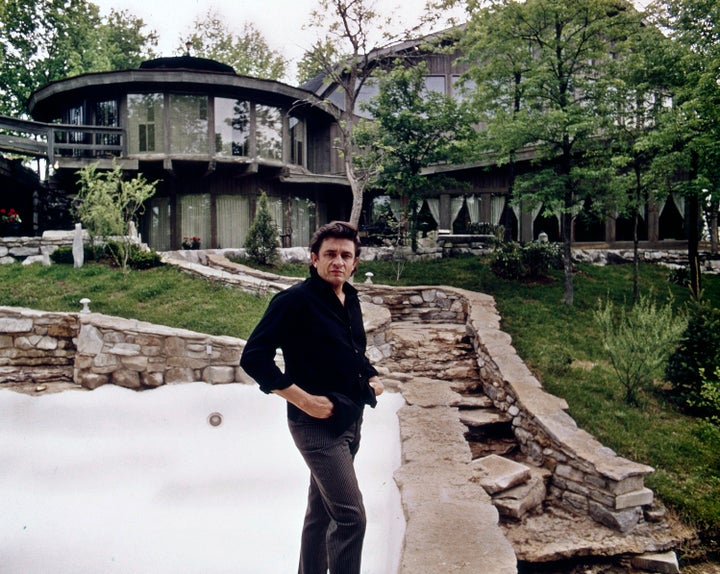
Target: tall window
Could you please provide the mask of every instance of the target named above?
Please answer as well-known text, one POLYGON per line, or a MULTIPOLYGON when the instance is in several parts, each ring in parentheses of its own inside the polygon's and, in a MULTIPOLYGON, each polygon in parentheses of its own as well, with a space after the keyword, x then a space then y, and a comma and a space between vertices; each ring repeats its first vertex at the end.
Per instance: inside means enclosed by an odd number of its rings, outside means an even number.
POLYGON ((425 76, 425 87, 428 92, 436 92, 442 94, 446 94, 445 83, 445 76, 425 76))
POLYGON ((292 198, 292 246, 308 246, 310 242, 310 238, 316 227, 316 214, 315 203, 306 199, 292 198))
POLYGON ((202 247, 208 247, 211 240, 211 212, 210 210, 211 202, 209 194, 189 194, 180 197, 180 231, 181 239, 185 237, 200 237, 202 247))
POLYGON ((163 125, 163 94, 128 94, 128 153, 143 153, 162 152, 164 132, 163 125))
POLYGON ((215 124, 214 128, 215 138, 215 154, 226 156, 249 156, 250 120, 250 106, 248 102, 239 100, 223 98, 215 98, 215 124))
MULTIPOLYGON (((117 100, 109 100, 96 102, 95 109, 95 125, 100 126, 116 127, 119 125, 118 104, 117 100)), ((96 144, 101 145, 120 145, 119 135, 103 134, 96 134, 96 144)))
POLYGON ((305 166, 305 123, 296 117, 290 116, 289 120, 291 147, 291 163, 302 166, 305 166))
POLYGON ((218 248, 236 248, 243 247, 249 229, 251 224, 250 211, 250 198, 246 195, 218 195, 216 199, 217 227, 217 234, 218 248))
POLYGON ((171 94, 169 102, 170 151, 174 154, 200 154, 207 155, 209 151, 208 146, 208 100, 206 96, 183 95, 171 94))
POLYGON ((169 198, 165 197, 153 197, 150 202, 149 240, 149 244, 156 250, 161 251, 166 251, 171 249, 171 210, 169 198))
POLYGON ((269 159, 282 160, 282 117, 280 109, 274 107, 262 105, 256 105, 256 135, 257 155, 262 158, 269 159))

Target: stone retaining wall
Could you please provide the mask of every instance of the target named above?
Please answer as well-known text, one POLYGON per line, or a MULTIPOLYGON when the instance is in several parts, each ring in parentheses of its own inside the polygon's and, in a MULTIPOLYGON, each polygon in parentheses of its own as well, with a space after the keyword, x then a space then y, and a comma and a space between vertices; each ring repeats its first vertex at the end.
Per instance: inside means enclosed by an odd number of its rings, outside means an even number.
MULTIPOLYGON (((163 385, 199 381, 215 384, 234 383, 254 383, 238 365, 245 341, 237 338, 211 335, 95 313, 52 313, 12 307, 0 307, 0 384, 39 383, 39 373, 46 373, 41 380, 52 382, 72 382, 88 389, 94 389, 107 383, 138 390, 153 388, 163 385)), ((369 353, 380 359, 392 352, 385 339, 384 328, 391 318, 386 310, 365 305, 365 311, 369 334, 369 353)))
MULTIPOLYGON (((28 264, 37 262, 50 265, 49 255, 59 247, 64 246, 71 247, 74 235, 74 231, 45 231, 42 236, 0 237, 0 264, 5 264, 17 262, 28 264)), ((87 241, 88 234, 84 232, 87 241)))
POLYGON ((394 288, 362 285, 361 290, 366 298, 375 304, 388 307, 395 321, 410 318, 423 322, 465 322, 468 336, 473 340, 483 389, 495 407, 512 418, 513 431, 523 453, 536 464, 552 471, 550 497, 560 505, 574 512, 591 516, 594 520, 621 532, 627 532, 644 519, 654 498, 652 491, 644 486, 644 476, 652 472, 653 468, 620 457, 578 426, 565 410, 569 407, 565 400, 547 393, 514 350, 510 336, 500 330, 500 321, 493 298, 486 295, 445 287, 394 288))

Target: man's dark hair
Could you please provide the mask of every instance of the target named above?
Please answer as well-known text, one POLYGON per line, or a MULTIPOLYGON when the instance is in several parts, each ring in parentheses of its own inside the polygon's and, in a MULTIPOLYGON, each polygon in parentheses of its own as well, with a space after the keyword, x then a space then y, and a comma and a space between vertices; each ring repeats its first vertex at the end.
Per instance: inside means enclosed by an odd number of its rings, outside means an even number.
POLYGON ((310 245, 310 252, 319 255, 320 246, 326 238, 346 239, 353 240, 355 247, 355 256, 359 257, 361 249, 361 244, 358 235, 358 231, 356 227, 349 223, 344 221, 333 221, 318 228, 311 238, 310 245))

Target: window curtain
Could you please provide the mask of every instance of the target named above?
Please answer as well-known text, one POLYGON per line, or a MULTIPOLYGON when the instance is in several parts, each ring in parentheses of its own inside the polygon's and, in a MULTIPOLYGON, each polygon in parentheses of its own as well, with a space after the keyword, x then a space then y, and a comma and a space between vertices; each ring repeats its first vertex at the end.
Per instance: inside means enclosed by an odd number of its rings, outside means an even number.
POLYGON ((465 197, 459 196, 461 197, 454 197, 450 199, 451 219, 450 217, 451 223, 451 228, 454 223, 462 208, 465 201, 465 197))
POLYGON ((505 205, 506 199, 505 195, 496 195, 491 198, 491 223, 494 225, 499 225, 505 205))
POLYGON ((671 195, 674 203, 680 214, 684 219, 685 215, 685 197, 677 193, 672 193, 671 195))
POLYGON ((480 219, 480 208, 481 198, 475 195, 469 195, 466 199, 466 204, 471 223, 479 223, 480 219))
POLYGON ((217 239, 219 248, 240 248, 244 245, 251 222, 250 213, 250 202, 248 196, 228 195, 224 195, 216 197, 217 221, 217 239))
POLYGON ((167 251, 171 249, 171 211, 169 199, 165 197, 159 197, 151 199, 151 208, 149 236, 149 243, 155 251, 167 251))
POLYGON ((310 241, 311 234, 313 230, 311 230, 311 220, 314 220, 315 207, 313 202, 305 199, 292 198, 292 246, 308 246, 310 241))
POLYGON ((199 237, 201 241, 201 247, 208 248, 211 239, 210 226, 210 194, 193 194, 181 196, 180 201, 181 233, 181 237, 199 237))
POLYGON ((429 198, 425 200, 425 201, 432 216, 436 224, 439 225, 440 223, 440 206, 439 208, 440 203, 438 198, 429 198))

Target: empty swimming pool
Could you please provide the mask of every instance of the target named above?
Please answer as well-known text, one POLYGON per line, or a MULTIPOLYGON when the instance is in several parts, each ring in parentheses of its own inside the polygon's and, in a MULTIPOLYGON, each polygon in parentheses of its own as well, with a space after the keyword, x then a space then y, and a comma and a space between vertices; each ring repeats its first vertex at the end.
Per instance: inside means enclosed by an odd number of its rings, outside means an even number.
MULTIPOLYGON (((263 394, 255 386, 191 384, 164 387, 140 393, 109 385, 93 390, 31 396, 0 389, 0 495, 4 501, 0 523, 0 568, 4 574, 188 573, 276 574, 295 571, 309 473, 293 445, 285 423, 284 400, 263 394)), ((400 443, 396 412, 404 402, 400 394, 384 393, 376 410, 366 409, 363 442, 356 462, 369 516, 362 570, 369 574, 387 574, 397 570, 405 527, 399 493, 391 475, 400 464, 400 443)))

